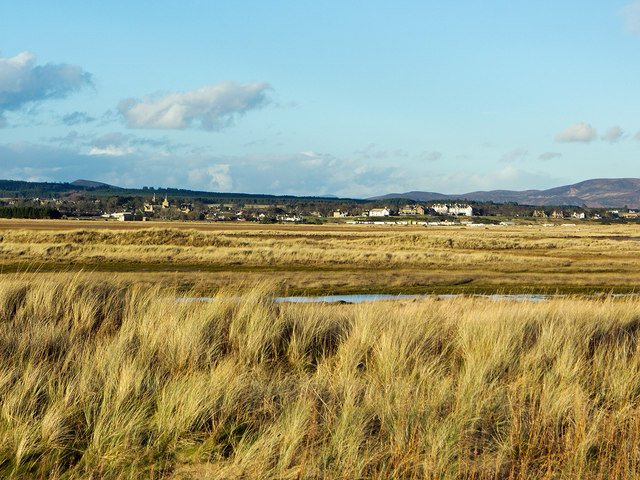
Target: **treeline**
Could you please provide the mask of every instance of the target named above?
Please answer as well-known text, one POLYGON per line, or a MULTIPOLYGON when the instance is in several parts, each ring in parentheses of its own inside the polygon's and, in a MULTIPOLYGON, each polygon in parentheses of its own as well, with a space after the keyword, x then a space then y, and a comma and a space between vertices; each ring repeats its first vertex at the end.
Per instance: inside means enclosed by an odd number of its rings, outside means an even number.
POLYGON ((86 188, 74 186, 68 183, 38 182, 17 181, 9 180, 0 180, 0 197, 19 198, 24 198, 47 197, 53 195, 59 195, 66 194, 73 191, 83 190, 87 190, 86 188))
POLYGON ((10 218, 33 219, 58 219, 62 217, 62 215, 58 210, 48 207, 20 206, 12 206, 10 207, 0 207, 0 218, 10 218))

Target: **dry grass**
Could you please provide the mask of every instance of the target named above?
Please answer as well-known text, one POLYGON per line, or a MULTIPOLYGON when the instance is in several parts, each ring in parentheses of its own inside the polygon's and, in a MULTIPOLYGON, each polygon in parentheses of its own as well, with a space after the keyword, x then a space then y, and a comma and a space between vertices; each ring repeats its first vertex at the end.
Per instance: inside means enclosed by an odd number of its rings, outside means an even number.
POLYGON ((586 225, 581 227, 455 228, 398 228, 394 230, 338 226, 286 229, 268 226, 243 230, 237 227, 213 231, 178 228, 142 228, 123 230, 102 229, 64 230, 5 230, 0 233, 0 272, 86 270, 92 271, 143 272, 179 271, 182 284, 210 286, 224 284, 234 285, 263 278, 279 281, 285 289, 320 291, 338 291, 347 287, 356 290, 387 290, 403 286, 423 287, 427 292, 432 285, 456 285, 461 283, 482 286, 569 286, 590 285, 605 289, 616 286, 634 287, 640 280, 640 226, 603 227, 586 225))
POLYGON ((31 281, 6 275, 0 284, 0 478, 475 478, 637 478, 640 458, 640 301, 562 299, 541 303, 465 298, 352 305, 305 305, 275 304, 264 286, 245 291, 218 292, 211 301, 177 301, 175 291, 115 283, 96 283, 81 275, 31 281))

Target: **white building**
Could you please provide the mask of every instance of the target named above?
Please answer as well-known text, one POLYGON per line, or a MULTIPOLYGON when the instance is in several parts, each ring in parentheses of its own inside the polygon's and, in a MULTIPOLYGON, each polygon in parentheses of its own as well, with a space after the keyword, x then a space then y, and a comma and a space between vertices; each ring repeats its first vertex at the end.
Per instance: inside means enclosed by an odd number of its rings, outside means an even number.
POLYGON ((369 212, 369 216, 372 217, 380 217, 389 216, 390 214, 390 210, 385 207, 386 208, 378 209, 371 209, 369 212))
POLYGON ((436 204, 431 207, 437 214, 448 215, 458 215, 473 216, 473 208, 468 205, 462 205, 456 204, 452 205, 446 204, 436 204))
POLYGON ((120 213, 116 213, 110 214, 110 217, 114 218, 119 221, 141 221, 143 218, 130 212, 118 212, 120 213))

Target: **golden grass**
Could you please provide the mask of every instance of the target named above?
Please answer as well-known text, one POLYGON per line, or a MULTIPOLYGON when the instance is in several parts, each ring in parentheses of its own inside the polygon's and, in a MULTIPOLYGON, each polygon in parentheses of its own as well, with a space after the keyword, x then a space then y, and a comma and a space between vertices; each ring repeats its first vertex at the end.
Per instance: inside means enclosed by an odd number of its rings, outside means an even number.
POLYGON ((640 300, 634 299, 561 299, 540 303, 467 298, 346 305, 275 304, 267 287, 220 291, 209 301, 180 301, 172 289, 107 282, 97 283, 83 275, 55 278, 4 277, 0 284, 0 478, 372 478, 637 478, 640 458, 640 300))
POLYGON ((0 232, 0 272, 33 271, 44 272, 80 269, 91 271, 133 272, 154 277, 154 272, 177 271, 183 284, 210 286, 224 284, 234 285, 263 278, 281 283, 283 290, 338 291, 346 286, 359 291, 388 290, 406 285, 427 291, 433 286, 467 284, 481 287, 572 286, 587 285, 605 290, 610 287, 634 287, 640 283, 640 226, 521 227, 451 228, 400 228, 379 230, 375 228, 333 226, 285 229, 268 226, 242 230, 236 225, 215 231, 179 228, 74 229, 71 222, 69 229, 47 230, 4 230, 0 232))

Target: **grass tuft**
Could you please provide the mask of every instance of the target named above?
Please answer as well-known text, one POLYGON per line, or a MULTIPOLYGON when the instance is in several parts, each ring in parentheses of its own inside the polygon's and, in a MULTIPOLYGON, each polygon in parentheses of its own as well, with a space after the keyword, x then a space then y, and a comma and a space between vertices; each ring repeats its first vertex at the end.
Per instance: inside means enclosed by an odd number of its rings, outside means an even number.
POLYGON ((186 300, 175 289, 93 281, 89 276, 68 274, 56 280, 4 277, 0 289, 0 478, 164 478, 375 478, 636 478, 640 464, 640 300, 627 300, 563 298, 541 303, 475 298, 433 299, 351 305, 277 304, 269 283, 243 290, 220 291, 209 300, 186 300))

